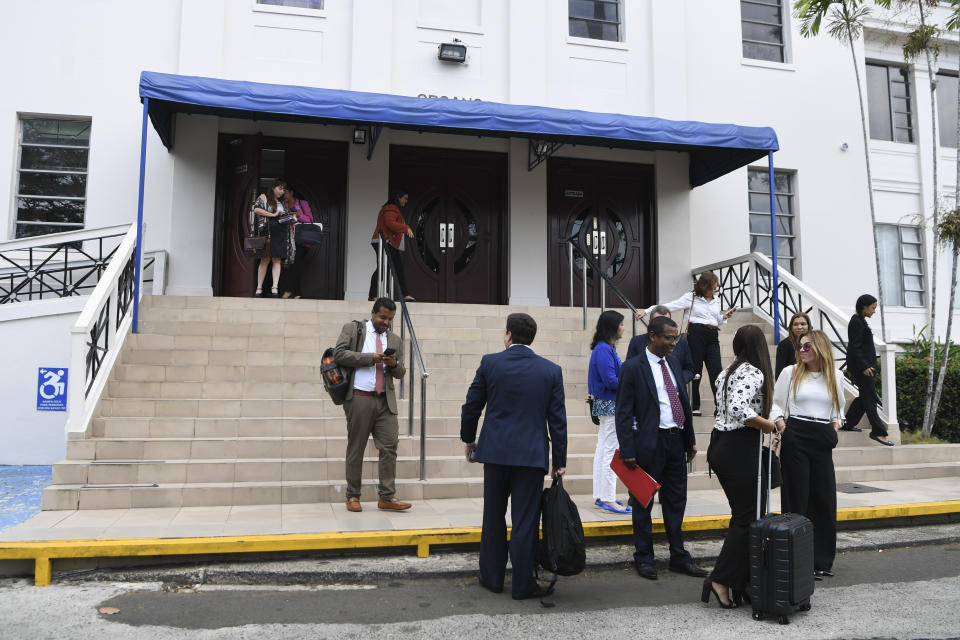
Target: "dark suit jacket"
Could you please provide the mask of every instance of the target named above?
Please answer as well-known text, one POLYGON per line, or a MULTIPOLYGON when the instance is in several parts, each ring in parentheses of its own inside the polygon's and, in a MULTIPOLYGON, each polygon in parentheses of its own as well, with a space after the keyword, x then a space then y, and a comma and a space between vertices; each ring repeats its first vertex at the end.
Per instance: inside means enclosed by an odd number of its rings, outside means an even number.
MULTIPOLYGON (((680 338, 676 344, 674 350, 668 358, 675 372, 680 372, 679 383, 683 386, 687 385, 696 375, 689 346, 684 338, 680 338)), ((628 360, 635 356, 643 354, 649 343, 649 334, 638 334, 631 339, 626 357, 628 360)))
MULTIPOLYGON (((364 353, 354 350, 356 346, 357 330, 355 322, 348 322, 343 326, 334 349, 334 362, 350 369, 348 375, 350 383, 345 402, 353 399, 353 387, 354 369, 373 366, 373 353, 364 353)), ((394 383, 394 379, 401 379, 405 374, 401 339, 395 334, 388 330, 387 335, 387 348, 393 347, 396 351, 397 366, 385 369, 385 392, 389 410, 394 414, 398 413, 394 383)), ((365 325, 366 321, 362 321, 366 332, 365 325)), ((362 341, 360 347, 362 349, 362 341)))
POLYGON ((475 455, 476 462, 515 466, 542 468, 546 474, 550 467, 550 444, 552 448, 553 468, 566 467, 567 434, 564 392, 561 367, 535 354, 528 346, 516 345, 498 353, 485 355, 468 390, 466 400, 462 407, 460 438, 466 443, 474 442, 481 413, 486 405, 486 412, 475 455))
MULTIPOLYGON (((616 402, 616 414, 615 421, 621 458, 635 458, 640 467, 649 467, 653 461, 658 442, 660 419, 660 407, 654 380, 647 357, 642 353, 626 361, 620 371, 619 387, 616 402)), ((691 408, 684 385, 679 385, 677 389, 685 417, 683 432, 685 450, 689 452, 695 447, 695 439, 691 408)), ((682 379, 673 363, 668 358, 667 363, 677 380, 682 379)))
POLYGON ((873 334, 865 319, 857 314, 853 314, 848 325, 847 366, 848 371, 861 375, 864 370, 871 367, 879 371, 879 367, 873 334))

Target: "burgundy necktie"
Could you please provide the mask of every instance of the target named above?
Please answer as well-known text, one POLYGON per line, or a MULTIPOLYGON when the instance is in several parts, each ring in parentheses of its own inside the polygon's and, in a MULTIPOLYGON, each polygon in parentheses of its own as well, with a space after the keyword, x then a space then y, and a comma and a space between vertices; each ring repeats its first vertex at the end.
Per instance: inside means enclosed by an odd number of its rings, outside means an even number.
POLYGON ((685 416, 677 390, 671 378, 665 359, 660 359, 659 361, 664 379, 664 383, 670 403, 674 419, 678 427, 683 428, 685 423, 685 416))
MULTIPOLYGON (((384 392, 385 388, 384 373, 384 365, 381 363, 377 363, 375 371, 375 392, 379 394, 384 392)), ((376 342, 376 353, 381 354, 383 353, 383 346, 381 340, 381 334, 375 332, 376 342)))

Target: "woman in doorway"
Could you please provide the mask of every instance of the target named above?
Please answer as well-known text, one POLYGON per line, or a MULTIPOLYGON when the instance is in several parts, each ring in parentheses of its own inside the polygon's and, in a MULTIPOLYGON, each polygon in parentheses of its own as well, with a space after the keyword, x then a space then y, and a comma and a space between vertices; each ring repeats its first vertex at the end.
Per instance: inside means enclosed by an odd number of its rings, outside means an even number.
MULTIPOLYGON (((415 301, 413 297, 409 295, 403 266, 402 253, 405 249, 405 239, 414 237, 412 229, 405 223, 401 210, 407 204, 409 197, 407 190, 403 189, 396 189, 391 197, 383 206, 378 214, 377 225, 372 236, 372 243, 375 254, 378 254, 378 242, 381 232, 386 240, 384 244, 385 256, 392 264, 396 273, 397 283, 400 293, 405 296, 406 301, 415 301)), ((368 300, 376 300, 378 294, 378 280, 379 274, 376 269, 371 278, 368 300)))
POLYGON ((778 430, 783 433, 780 455, 783 481, 782 495, 783 511, 801 514, 810 519, 814 528, 814 569, 816 577, 831 576, 836 548, 836 482, 832 453, 838 442, 838 433, 843 407, 842 375, 835 367, 832 343, 823 331, 813 330, 799 339, 797 364, 786 367, 777 379, 771 413, 778 430))
POLYGON ((861 431, 857 426, 865 413, 871 426, 870 439, 886 446, 895 446, 888 439, 886 427, 878 415, 877 408, 879 401, 875 385, 879 371, 879 366, 872 332, 866 320, 875 313, 877 306, 877 299, 868 293, 859 297, 856 302, 856 313, 852 316, 848 326, 847 369, 858 389, 859 395, 851 404, 846 413, 844 430, 861 431))
POLYGON ((805 312, 797 312, 792 315, 788 324, 788 334, 778 345, 776 352, 775 377, 779 378, 781 371, 786 367, 797 363, 797 352, 800 337, 812 328, 809 317, 805 312))
MULTIPOLYGON (((687 313, 687 340, 692 356, 695 376, 700 374, 706 363, 712 395, 716 396, 716 380, 722 368, 720 347, 718 334, 721 327, 737 309, 722 310, 720 300, 716 295, 719 287, 719 281, 716 275, 711 272, 704 272, 697 281, 692 292, 688 292, 678 299, 663 305, 671 311, 682 310, 687 313)), ((693 416, 702 416, 700 405, 699 378, 695 377, 692 382, 691 405, 693 416)), ((637 312, 636 317, 639 319, 651 312, 656 305, 637 312)))
POLYGON ((286 182, 277 178, 265 194, 260 194, 254 204, 254 212, 257 217, 257 228, 260 235, 267 236, 266 253, 261 259, 258 267, 256 297, 261 296, 268 264, 272 264, 271 274, 272 278, 271 297, 279 297, 279 281, 282 263, 289 263, 293 258, 295 253, 290 225, 282 225, 278 220, 285 212, 283 198, 286 191, 286 182))
MULTIPOLYGON (((297 250, 294 260, 290 265, 285 264, 281 272, 280 287, 283 298, 300 298, 302 294, 301 287, 301 280, 303 273, 304 251, 297 250)), ((289 231, 296 245, 296 224, 313 223, 313 216, 307 201, 297 198, 293 190, 287 187, 284 197, 284 207, 288 214, 292 213, 296 218, 295 223, 290 225, 289 231)), ((307 248, 305 245, 298 248, 307 248)))
POLYGON ((633 509, 616 500, 617 476, 609 466, 618 444, 615 422, 615 405, 621 361, 614 347, 624 333, 623 315, 617 311, 607 310, 600 315, 591 344, 591 354, 588 370, 588 391, 593 398, 591 405, 591 415, 599 419, 598 436, 594 459, 593 492, 596 507, 618 514, 631 514, 633 509))
MULTIPOLYGON (((745 325, 738 330, 733 339, 734 362, 717 377, 717 411, 707 455, 708 465, 715 472, 730 506, 731 514, 729 529, 712 573, 704 581, 701 598, 706 604, 712 592, 722 608, 736 608, 746 591, 749 580, 749 525, 756 520, 758 462, 760 451, 760 432, 769 433, 777 428, 769 418, 772 403, 773 383, 769 351, 763 331, 757 325, 745 325)), ((761 500, 765 500, 766 484, 761 489, 761 500)))

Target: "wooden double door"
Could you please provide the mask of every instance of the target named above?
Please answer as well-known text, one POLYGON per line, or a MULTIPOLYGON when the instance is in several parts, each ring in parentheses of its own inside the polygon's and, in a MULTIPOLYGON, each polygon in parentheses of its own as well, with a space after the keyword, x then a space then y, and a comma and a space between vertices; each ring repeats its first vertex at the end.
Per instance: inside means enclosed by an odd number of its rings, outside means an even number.
POLYGON ((414 232, 414 239, 405 238, 404 263, 409 294, 421 301, 455 303, 505 304, 507 269, 504 258, 506 254, 504 231, 506 216, 506 154, 401 146, 392 146, 390 150, 390 192, 405 188, 410 198, 403 212, 404 218, 414 232))
MULTIPOLYGON (((319 250, 309 253, 298 248, 309 261, 300 265, 300 290, 303 297, 323 299, 344 299, 344 238, 346 207, 347 143, 299 139, 269 138, 258 135, 221 134, 219 139, 214 240, 213 291, 216 296, 251 297, 255 292, 258 261, 243 254, 243 241, 250 228, 250 207, 258 193, 265 193, 275 178, 283 178, 293 190, 297 198, 308 202, 316 222, 324 224, 319 250)), ((268 271, 265 291, 272 277, 268 271)))
MULTIPOLYGON (((573 301, 576 306, 583 305, 583 281, 586 277, 588 306, 599 307, 601 301, 600 288, 602 281, 599 272, 584 261, 583 254, 587 254, 634 305, 652 304, 656 298, 657 264, 656 222, 654 205, 653 167, 648 165, 559 158, 550 158, 547 165, 549 256, 548 294, 552 306, 566 306, 570 300, 570 265, 568 240, 575 241, 573 301)), ((606 293, 606 306, 623 306, 616 294, 608 287, 606 293)))

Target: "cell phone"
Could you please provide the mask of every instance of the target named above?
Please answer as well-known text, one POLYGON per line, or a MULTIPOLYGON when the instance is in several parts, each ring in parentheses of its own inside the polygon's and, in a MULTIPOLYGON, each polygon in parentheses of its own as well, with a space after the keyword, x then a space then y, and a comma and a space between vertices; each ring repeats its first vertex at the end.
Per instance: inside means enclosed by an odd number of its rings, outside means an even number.
POLYGON ((386 356, 391 356, 395 354, 397 350, 391 347, 389 347, 383 351, 383 355, 386 356))

